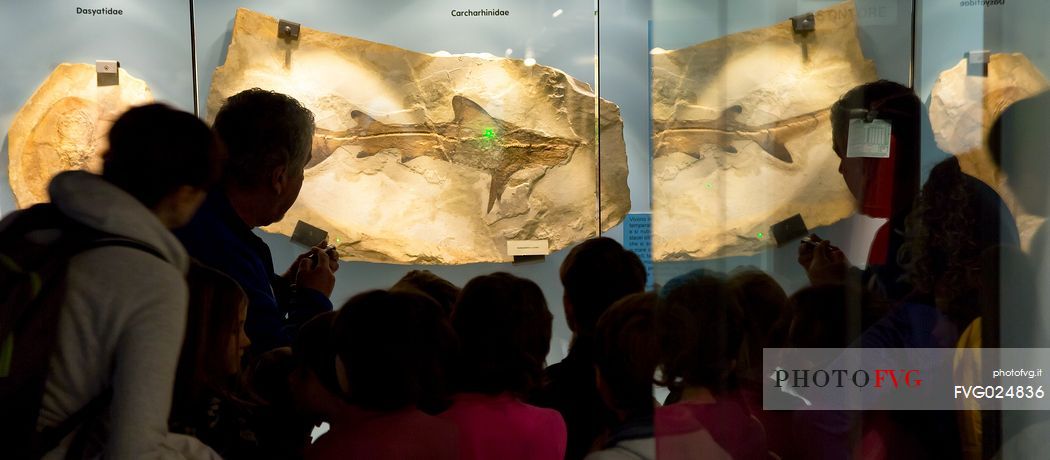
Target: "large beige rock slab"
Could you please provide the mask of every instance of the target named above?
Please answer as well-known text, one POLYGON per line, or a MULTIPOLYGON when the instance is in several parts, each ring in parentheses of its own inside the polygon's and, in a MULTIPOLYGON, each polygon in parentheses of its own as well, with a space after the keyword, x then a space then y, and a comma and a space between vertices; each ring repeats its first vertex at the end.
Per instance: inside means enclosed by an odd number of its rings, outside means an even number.
POLYGON ((654 50, 652 95, 653 107, 653 253, 655 260, 683 260, 754 254, 776 243, 768 231, 773 224, 800 212, 809 228, 831 224, 853 213, 855 203, 837 169, 839 161, 832 148, 829 108, 847 90, 876 78, 875 64, 863 56, 858 39, 853 2, 847 2, 816 12, 816 30, 802 37, 793 32, 790 19, 769 27, 737 33, 686 48, 670 51, 654 50))
POLYGON ((986 183, 999 193, 1016 219, 1023 247, 1027 248, 1032 237, 1044 219, 1026 212, 1020 205, 992 160, 986 144, 987 135, 993 123, 1005 109, 1015 102, 1042 92, 1050 87, 1047 78, 1023 54, 991 54, 987 76, 968 75, 966 59, 962 60, 953 67, 942 72, 931 90, 929 116, 937 144, 941 149, 958 157, 962 170, 986 183))
POLYGON ((95 65, 62 63, 58 65, 21 108, 16 115, 8 132, 9 181, 15 197, 16 205, 21 208, 48 201, 47 185, 58 172, 73 169, 84 169, 96 172, 101 170, 101 157, 107 146, 106 134, 116 118, 132 106, 144 104, 154 100, 146 82, 133 77, 123 69, 119 69, 119 85, 98 86, 95 65))
POLYGON ((596 97, 588 85, 555 68, 485 55, 426 54, 351 37, 302 28, 298 42, 277 39, 277 19, 241 8, 237 13, 225 63, 216 69, 206 105, 211 118, 227 97, 255 86, 292 95, 315 113, 317 123, 313 151, 300 196, 283 220, 265 229, 290 235, 299 219, 327 230, 342 259, 415 264, 454 264, 507 261, 506 240, 547 239, 552 250, 562 249, 618 224, 630 208, 626 155, 618 107, 600 99, 600 118, 595 116, 596 97), (600 150, 596 128, 602 132, 600 150))

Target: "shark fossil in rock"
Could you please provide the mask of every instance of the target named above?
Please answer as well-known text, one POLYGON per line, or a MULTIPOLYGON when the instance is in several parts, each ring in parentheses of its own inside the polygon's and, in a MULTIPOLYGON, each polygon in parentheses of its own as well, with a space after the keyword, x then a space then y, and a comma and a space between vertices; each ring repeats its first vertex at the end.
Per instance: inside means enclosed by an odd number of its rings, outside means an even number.
POLYGON ((711 120, 655 121, 653 125, 655 145, 654 157, 658 157, 679 151, 699 160, 704 157, 699 148, 703 145, 713 145, 717 151, 733 154, 738 152, 737 145, 742 141, 749 141, 756 144, 772 157, 784 163, 793 163, 794 159, 785 144, 790 140, 814 129, 829 116, 829 110, 820 110, 765 124, 752 126, 737 120, 743 109, 740 105, 734 105, 724 110, 719 117, 711 120), (682 146, 697 147, 686 150, 682 146))
POLYGON ((457 95, 452 98, 453 120, 449 122, 408 124, 389 124, 378 121, 363 112, 355 110, 350 114, 357 126, 346 130, 336 131, 317 128, 314 136, 312 156, 308 167, 319 163, 343 146, 360 147, 357 157, 362 158, 382 153, 393 153, 399 155, 402 165, 418 157, 426 156, 487 172, 491 177, 486 213, 490 212, 506 188, 511 176, 519 170, 540 166, 545 172, 554 166, 567 163, 581 142, 576 140, 548 136, 540 132, 523 128, 495 118, 475 102, 465 97, 457 95))

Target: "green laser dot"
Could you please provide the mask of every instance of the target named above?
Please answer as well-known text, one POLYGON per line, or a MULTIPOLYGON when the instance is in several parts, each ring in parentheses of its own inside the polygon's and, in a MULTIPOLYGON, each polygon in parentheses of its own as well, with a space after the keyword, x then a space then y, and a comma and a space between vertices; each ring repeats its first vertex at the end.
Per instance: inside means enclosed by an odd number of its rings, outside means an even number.
POLYGON ((488 128, 484 130, 483 136, 489 139, 493 139, 495 136, 495 132, 493 128, 488 128))
POLYGON ((757 237, 760 239, 764 238, 764 233, 760 232, 758 234, 757 232, 757 237))

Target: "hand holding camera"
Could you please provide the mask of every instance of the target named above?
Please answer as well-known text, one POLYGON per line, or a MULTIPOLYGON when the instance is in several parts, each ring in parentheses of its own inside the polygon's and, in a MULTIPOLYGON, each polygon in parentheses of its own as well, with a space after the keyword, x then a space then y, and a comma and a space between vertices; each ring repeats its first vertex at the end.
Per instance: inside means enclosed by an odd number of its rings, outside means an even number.
POLYGON ((335 246, 328 245, 327 241, 323 241, 306 252, 299 255, 284 276, 298 287, 314 289, 329 297, 334 289, 335 279, 334 273, 338 270, 338 255, 335 246))
POLYGON ((811 234, 801 240, 798 253, 798 262, 806 271, 812 285, 842 282, 850 264, 844 253, 838 248, 815 234, 811 234))

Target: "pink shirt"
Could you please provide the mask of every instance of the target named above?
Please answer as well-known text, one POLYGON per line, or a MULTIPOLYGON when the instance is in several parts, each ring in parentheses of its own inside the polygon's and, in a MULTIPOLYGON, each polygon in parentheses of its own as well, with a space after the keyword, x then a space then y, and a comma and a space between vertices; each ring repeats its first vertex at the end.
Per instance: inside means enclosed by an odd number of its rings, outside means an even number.
POLYGON ((709 403, 685 401, 657 408, 654 415, 654 427, 657 459, 666 460, 711 460, 715 459, 764 460, 769 458, 763 426, 741 404, 731 399, 721 400, 709 403))
POLYGON ((446 420, 426 414, 414 408, 391 413, 368 412, 357 408, 349 408, 332 421, 332 428, 305 451, 304 458, 308 460, 356 458, 378 460, 407 460, 412 459, 449 460, 458 459, 458 432, 454 424, 446 420))
POLYGON ((490 459, 513 460, 562 460, 565 454, 567 439, 566 425, 558 411, 529 405, 508 394, 493 396, 472 393, 456 394, 452 407, 439 416, 455 422, 460 431, 460 458, 464 460, 486 460, 490 459))

